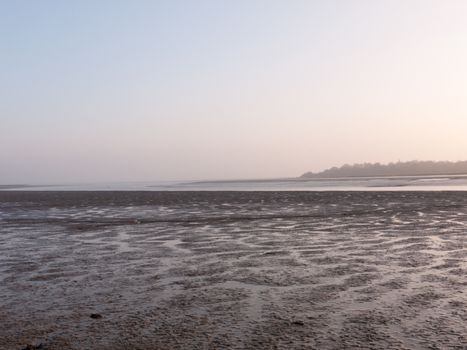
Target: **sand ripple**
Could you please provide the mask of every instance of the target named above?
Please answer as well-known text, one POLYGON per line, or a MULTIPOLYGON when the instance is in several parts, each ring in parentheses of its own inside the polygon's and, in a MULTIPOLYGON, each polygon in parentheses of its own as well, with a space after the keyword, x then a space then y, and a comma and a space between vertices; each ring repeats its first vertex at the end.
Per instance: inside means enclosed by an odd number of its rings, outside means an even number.
POLYGON ((19 349, 27 344, 41 342, 45 349, 397 349, 467 349, 467 248, 465 244, 467 221, 467 196, 461 192, 179 192, 48 192, 0 192, 0 349, 19 349), (103 318, 90 318, 92 313, 100 314, 103 318))

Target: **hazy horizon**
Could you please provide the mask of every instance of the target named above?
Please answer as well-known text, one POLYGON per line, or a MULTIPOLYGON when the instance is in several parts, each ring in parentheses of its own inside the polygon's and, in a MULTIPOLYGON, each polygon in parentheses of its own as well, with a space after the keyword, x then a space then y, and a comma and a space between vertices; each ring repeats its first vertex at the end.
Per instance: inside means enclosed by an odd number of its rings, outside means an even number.
MULTIPOLYGON (((0 187, 12 185, 23 185, 37 187, 48 186, 75 185, 98 184, 104 185, 121 184, 136 184, 140 183, 155 184, 165 184, 169 183, 180 184, 211 182, 244 182, 257 181, 264 182, 281 180, 306 181, 313 180, 321 174, 326 174, 333 171, 343 172, 343 174, 332 176, 325 175, 323 178, 330 178, 375 177, 409 177, 426 178, 444 176, 467 176, 467 171, 457 172, 454 173, 448 169, 444 172, 435 172, 431 173, 427 172, 418 173, 413 168, 414 172, 409 174, 402 174, 360 175, 345 175, 345 166, 348 169, 365 169, 365 166, 371 167, 377 164, 384 167, 391 165, 397 166, 398 164, 409 165, 414 162, 417 163, 424 163, 425 161, 414 160, 406 162, 372 163, 341 164, 315 172, 306 172, 302 174, 296 174, 292 176, 251 178, 200 178, 196 179, 192 178, 178 178, 162 180, 149 179, 143 180, 115 180, 81 181, 62 181, 52 182, 48 181, 38 182, 21 182, 0 183, 0 187)), ((452 162, 448 161, 449 165, 452 166, 460 162, 452 162)), ((466 160, 461 163, 466 163, 466 160)))
POLYGON ((412 1, 257 1, 224 2, 209 1, 155 1, 5 2, 0 5, 0 184, 235 179, 298 177, 309 170, 315 172, 344 164, 421 160, 446 161, 466 160, 467 140, 467 25, 467 3, 463 1, 416 0, 412 1))

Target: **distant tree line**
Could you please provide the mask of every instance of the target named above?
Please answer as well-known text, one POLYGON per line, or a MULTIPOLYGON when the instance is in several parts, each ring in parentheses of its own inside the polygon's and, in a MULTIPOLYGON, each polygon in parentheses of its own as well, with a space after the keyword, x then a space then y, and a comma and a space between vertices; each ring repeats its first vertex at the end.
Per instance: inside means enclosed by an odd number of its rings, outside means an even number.
POLYGON ((467 161, 450 162, 448 161, 418 161, 414 161, 390 163, 389 164, 371 163, 354 164, 352 165, 346 164, 340 167, 333 167, 317 173, 307 172, 300 177, 304 178, 327 178, 350 177, 367 177, 390 176, 409 176, 432 175, 452 175, 467 174, 467 161))

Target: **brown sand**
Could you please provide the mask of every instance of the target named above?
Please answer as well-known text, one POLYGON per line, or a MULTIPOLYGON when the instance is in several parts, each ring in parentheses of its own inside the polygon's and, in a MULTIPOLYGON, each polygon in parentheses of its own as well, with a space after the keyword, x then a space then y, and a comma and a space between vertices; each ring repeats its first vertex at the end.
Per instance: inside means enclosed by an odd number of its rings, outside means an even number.
POLYGON ((6 192, 0 194, 0 349, 22 349, 28 344, 42 344, 42 349, 449 349, 467 349, 467 249, 464 243, 467 232, 467 193, 459 192, 90 192, 6 192))

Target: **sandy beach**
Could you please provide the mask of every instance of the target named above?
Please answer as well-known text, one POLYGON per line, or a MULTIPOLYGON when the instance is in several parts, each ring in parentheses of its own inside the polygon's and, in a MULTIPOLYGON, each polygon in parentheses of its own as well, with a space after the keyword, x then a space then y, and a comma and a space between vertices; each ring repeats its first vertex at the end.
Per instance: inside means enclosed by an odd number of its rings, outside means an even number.
POLYGON ((467 349, 467 248, 465 243, 467 224, 467 196, 465 192, 28 192, 0 191, 0 348, 7 350, 30 348, 53 349, 357 349, 467 349))

